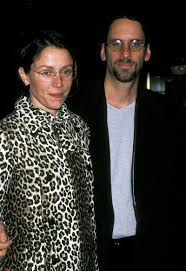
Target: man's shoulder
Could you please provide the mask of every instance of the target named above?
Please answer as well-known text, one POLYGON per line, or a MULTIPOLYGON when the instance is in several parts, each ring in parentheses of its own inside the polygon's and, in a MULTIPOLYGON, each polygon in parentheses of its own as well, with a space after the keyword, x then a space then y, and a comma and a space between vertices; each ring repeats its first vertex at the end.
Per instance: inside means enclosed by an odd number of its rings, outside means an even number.
POLYGON ((87 95, 85 94, 90 95, 99 95, 102 91, 103 89, 104 91, 104 77, 100 76, 98 77, 92 77, 88 79, 84 80, 83 79, 80 83, 80 91, 83 93, 81 94, 87 95))
POLYGON ((142 89, 140 94, 139 97, 142 100, 140 101, 144 101, 148 103, 154 104, 158 106, 162 106, 161 105, 168 107, 172 107, 172 106, 176 108, 178 106, 175 102, 175 101, 171 99, 168 95, 164 94, 148 89, 142 89))
POLYGON ((171 99, 168 95, 157 92, 147 89, 143 89, 139 98, 139 102, 141 106, 142 110, 148 110, 148 112, 155 113, 153 114, 161 116, 161 118, 172 119, 178 119, 179 121, 183 121, 184 119, 184 109, 182 105, 178 104, 175 100, 171 99))
POLYGON ((91 78, 88 80, 82 80, 80 81, 78 91, 73 96, 69 96, 67 100, 68 107, 72 108, 89 105, 90 107, 90 104, 96 102, 104 92, 104 80, 101 78, 91 78))

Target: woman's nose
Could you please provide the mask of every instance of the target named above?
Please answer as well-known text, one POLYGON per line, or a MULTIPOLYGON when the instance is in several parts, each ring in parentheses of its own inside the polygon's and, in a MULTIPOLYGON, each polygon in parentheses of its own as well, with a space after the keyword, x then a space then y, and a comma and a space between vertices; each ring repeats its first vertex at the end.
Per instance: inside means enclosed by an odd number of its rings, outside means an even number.
POLYGON ((58 87, 62 86, 64 82, 63 78, 60 74, 56 74, 54 78, 53 79, 52 83, 53 85, 58 87))

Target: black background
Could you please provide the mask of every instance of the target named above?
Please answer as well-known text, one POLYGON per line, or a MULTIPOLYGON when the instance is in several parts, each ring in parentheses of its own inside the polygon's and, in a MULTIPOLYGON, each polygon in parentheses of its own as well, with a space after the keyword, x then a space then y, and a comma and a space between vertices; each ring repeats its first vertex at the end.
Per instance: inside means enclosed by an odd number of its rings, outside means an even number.
POLYGON ((55 29, 68 35, 77 49, 79 69, 83 75, 87 77, 95 73, 98 73, 102 66, 99 54, 99 35, 105 20, 109 14, 116 13, 131 7, 140 13, 144 13, 148 19, 151 30, 152 38, 151 46, 152 52, 152 56, 147 68, 152 73, 159 75, 167 75, 170 71, 170 66, 174 63, 176 58, 185 58, 186 44, 185 40, 186 32, 186 19, 184 4, 178 1, 164 5, 163 1, 146 1, 145 3, 132 1, 129 4, 124 1, 116 1, 111 0, 103 2, 87 1, 83 2, 79 1, 39 0, 22 0, 11 3, 5 3, 1 10, 1 15, 0 19, 1 27, 1 35, 0 50, 1 54, 0 77, 1 88, 0 93, 0 117, 2 117, 12 110, 12 107, 17 96, 16 84, 17 82, 17 74, 15 68, 15 49, 19 31, 26 30, 44 28, 55 29))

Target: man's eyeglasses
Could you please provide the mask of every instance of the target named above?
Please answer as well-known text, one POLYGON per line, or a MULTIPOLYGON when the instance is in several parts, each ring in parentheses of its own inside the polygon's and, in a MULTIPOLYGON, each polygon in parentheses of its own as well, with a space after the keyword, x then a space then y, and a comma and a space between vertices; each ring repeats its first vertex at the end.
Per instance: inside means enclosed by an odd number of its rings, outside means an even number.
POLYGON ((58 76, 62 79, 62 80, 67 81, 73 80, 76 76, 76 72, 74 68, 72 67, 67 67, 69 68, 65 68, 59 71, 56 71, 52 69, 44 69, 41 71, 31 70, 36 73, 40 76, 40 79, 45 82, 50 82, 55 78, 58 76))
POLYGON ((134 52, 138 52, 139 51, 145 46, 145 42, 141 40, 137 39, 135 39, 128 41, 123 41, 119 39, 114 39, 112 40, 111 40, 107 43, 105 44, 113 51, 120 51, 125 43, 126 44, 127 44, 130 51, 134 52))

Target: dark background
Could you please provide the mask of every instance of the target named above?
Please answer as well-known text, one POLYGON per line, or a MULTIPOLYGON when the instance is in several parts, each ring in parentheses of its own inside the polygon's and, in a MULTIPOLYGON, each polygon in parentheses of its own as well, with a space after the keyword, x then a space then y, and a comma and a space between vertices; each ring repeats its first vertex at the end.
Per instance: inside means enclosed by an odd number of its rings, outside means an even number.
POLYGON ((44 28, 54 29, 67 34, 77 49, 79 68, 80 74, 87 78, 90 75, 98 73, 102 68, 102 64, 99 55, 99 39, 102 27, 109 14, 116 13, 132 7, 136 11, 143 14, 147 17, 151 31, 152 37, 151 47, 152 51, 152 57, 146 68, 153 74, 163 76, 169 75, 170 71, 170 66, 175 63, 175 59, 185 59, 186 50, 185 39, 186 33, 185 12, 184 3, 177 1, 164 5, 163 1, 146 1, 146 3, 131 1, 129 4, 124 1, 116 1, 111 0, 103 2, 88 1, 86 2, 77 1, 41 0, 21 0, 13 3, 7 2, 1 9, 0 19, 1 27, 1 35, 0 50, 1 54, 0 77, 1 88, 0 95, 0 119, 12 110, 14 102, 17 96, 17 75, 15 67, 15 49, 19 32, 25 30, 44 28))

